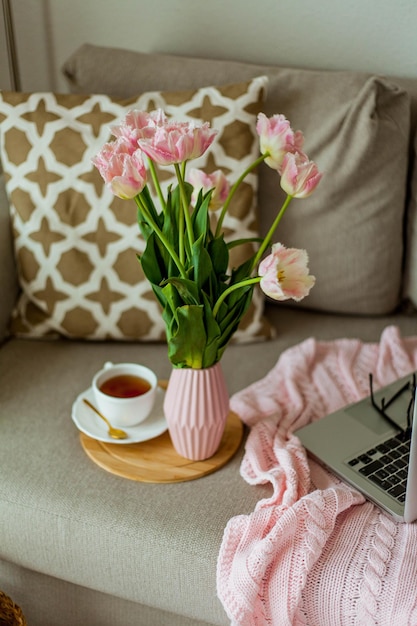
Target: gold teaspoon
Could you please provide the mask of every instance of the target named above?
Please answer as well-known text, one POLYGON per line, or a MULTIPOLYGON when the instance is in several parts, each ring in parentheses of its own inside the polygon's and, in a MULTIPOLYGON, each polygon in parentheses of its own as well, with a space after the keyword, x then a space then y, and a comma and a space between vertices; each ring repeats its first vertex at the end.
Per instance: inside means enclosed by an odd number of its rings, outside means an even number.
POLYGON ((95 406, 87 399, 83 398, 84 403, 92 409, 100 418, 104 420, 108 427, 109 436, 115 439, 124 439, 128 437, 127 433, 124 430, 113 427, 105 416, 101 414, 95 406))

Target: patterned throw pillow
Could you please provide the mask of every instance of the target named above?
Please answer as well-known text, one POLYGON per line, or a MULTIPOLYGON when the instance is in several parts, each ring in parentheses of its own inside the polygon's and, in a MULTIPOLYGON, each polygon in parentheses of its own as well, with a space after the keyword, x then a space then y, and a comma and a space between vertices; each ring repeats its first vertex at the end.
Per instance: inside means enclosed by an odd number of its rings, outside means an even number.
MULTIPOLYGON (((150 92, 131 99, 119 100, 103 95, 60 95, 49 93, 26 94, 7 92, 0 93, 0 124, 1 156, 10 204, 19 277, 22 292, 14 312, 11 327, 12 334, 26 336, 62 335, 73 338, 96 339, 163 340, 165 332, 160 309, 136 259, 136 252, 142 253, 144 245, 137 226, 134 202, 117 199, 106 189, 91 159, 110 137, 109 126, 119 121, 130 108, 150 110, 160 107, 177 120, 208 120, 219 132, 209 151, 192 165, 211 171, 221 167, 233 183, 259 153, 255 126, 257 113, 261 110, 267 78, 259 77, 245 83, 180 92, 150 92)), ((257 174, 252 174, 242 186, 224 223, 226 239, 258 236, 257 203, 257 174)), ((263 318, 263 297, 257 291, 250 309, 236 335, 236 340, 245 341, 270 335, 270 328, 263 318)), ((166 169, 160 172, 166 186, 173 181, 173 171, 166 169)), ((244 260, 247 249, 231 260, 235 264, 244 260)))

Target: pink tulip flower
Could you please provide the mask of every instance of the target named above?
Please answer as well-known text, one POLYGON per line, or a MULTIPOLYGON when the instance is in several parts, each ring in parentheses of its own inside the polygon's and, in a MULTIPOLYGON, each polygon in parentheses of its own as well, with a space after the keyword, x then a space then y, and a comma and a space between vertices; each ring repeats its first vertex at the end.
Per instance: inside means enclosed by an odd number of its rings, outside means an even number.
POLYGON ((280 301, 291 299, 299 301, 308 295, 310 290, 315 283, 315 277, 308 274, 308 256, 306 251, 294 248, 287 248, 279 242, 272 246, 271 254, 261 261, 258 272, 261 277, 260 286, 264 293, 273 299, 280 301))
POLYGON ((168 122, 163 125, 156 126, 154 132, 151 137, 139 139, 138 143, 140 147, 152 160, 160 165, 165 165, 178 164, 201 156, 209 147, 215 138, 217 131, 211 129, 208 123, 197 124, 192 122, 178 123, 172 123, 168 122))
POLYGON ((310 195, 317 186, 323 176, 318 170, 317 166, 314 162, 309 160, 305 155, 298 153, 293 154, 287 153, 284 158, 281 171, 281 179, 280 183, 283 190, 292 197, 299 198, 304 198, 310 195))
POLYGON ((222 170, 216 170, 211 174, 207 174, 202 170, 195 168, 189 170, 187 177, 188 182, 194 187, 193 191, 191 201, 194 206, 196 203, 200 189, 205 195, 208 191, 213 190, 210 201, 209 210, 216 211, 224 205, 230 190, 230 185, 222 170))
POLYGON ((102 149, 92 161, 99 171, 106 184, 110 189, 114 195, 124 199, 132 199, 143 190, 147 179, 146 169, 143 160, 141 152, 139 148, 135 150, 130 142, 122 136, 115 141, 105 144, 102 149))
POLYGON ((301 152, 304 141, 304 137, 301 131, 294 132, 291 127, 289 122, 284 115, 280 114, 273 115, 271 118, 267 118, 264 113, 259 113, 257 122, 256 129, 260 139, 260 148, 261 154, 269 154, 265 161, 266 164, 273 169, 280 171, 285 154, 289 152, 301 152))
POLYGON ((156 127, 164 125, 167 121, 167 117, 162 109, 158 109, 149 113, 145 111, 135 110, 130 110, 120 124, 111 127, 111 131, 114 136, 118 138, 124 138, 131 142, 137 148, 137 141, 141 138, 148 138, 153 136, 156 127))

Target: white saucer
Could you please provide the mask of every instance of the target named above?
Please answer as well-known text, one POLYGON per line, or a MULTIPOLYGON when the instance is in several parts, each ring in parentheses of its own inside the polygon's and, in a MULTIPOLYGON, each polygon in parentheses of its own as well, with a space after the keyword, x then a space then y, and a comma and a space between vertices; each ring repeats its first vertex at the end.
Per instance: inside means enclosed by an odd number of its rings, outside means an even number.
POLYGON ((112 439, 107 432, 107 427, 104 421, 99 418, 81 399, 84 397, 94 404, 94 395, 91 387, 79 395, 73 404, 72 409, 72 419, 79 430, 91 437, 97 440, 114 444, 125 444, 136 443, 149 440, 158 436, 167 430, 167 425, 163 410, 164 389, 158 388, 154 407, 149 417, 141 423, 135 426, 127 428, 122 428, 126 431, 128 438, 121 440, 112 439))

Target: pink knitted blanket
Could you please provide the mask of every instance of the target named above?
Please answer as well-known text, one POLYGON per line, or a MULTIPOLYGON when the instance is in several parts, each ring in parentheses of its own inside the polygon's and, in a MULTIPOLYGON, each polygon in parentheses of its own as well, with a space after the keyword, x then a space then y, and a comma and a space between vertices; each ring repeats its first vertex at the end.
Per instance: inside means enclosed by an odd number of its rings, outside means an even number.
POLYGON ((372 371, 376 387, 382 386, 417 369, 417 337, 403 339, 396 327, 388 327, 383 333, 379 344, 344 339, 331 342, 320 342, 310 339, 283 353, 275 366, 266 377, 232 397, 231 406, 251 428, 241 469, 242 476, 251 485, 271 483, 271 496, 259 501, 253 513, 232 518, 226 527, 218 559, 217 590, 232 626, 371 626, 417 626, 417 524, 398 523, 315 463, 307 460, 303 447, 292 433, 296 429, 368 394, 368 374, 372 371))

